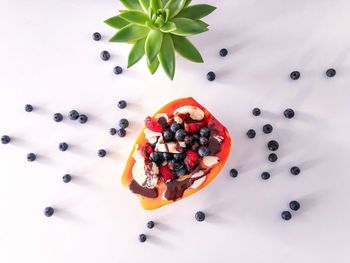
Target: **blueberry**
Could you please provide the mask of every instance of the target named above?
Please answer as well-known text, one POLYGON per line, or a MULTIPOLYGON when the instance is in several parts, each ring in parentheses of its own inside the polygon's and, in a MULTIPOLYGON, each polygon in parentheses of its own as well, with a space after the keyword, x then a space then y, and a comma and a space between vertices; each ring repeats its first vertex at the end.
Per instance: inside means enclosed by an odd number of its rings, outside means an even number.
POLYGON ((67 143, 63 142, 59 144, 59 150, 62 151, 66 151, 68 148, 69 147, 67 143))
POLYGON ((183 166, 184 165, 182 161, 174 160, 175 159, 171 160, 168 163, 169 170, 170 169, 174 171, 177 171, 181 169, 183 166))
POLYGON ((197 142, 194 142, 191 147, 192 150, 194 151, 198 151, 198 150, 200 146, 201 145, 197 142))
POLYGON ((270 177, 270 173, 268 172, 262 172, 261 174, 261 178, 264 180, 268 180, 270 177))
POLYGON ((123 70, 122 67, 118 66, 116 66, 116 68, 115 66, 113 70, 114 74, 118 75, 121 74, 122 74, 123 70))
POLYGON ((326 76, 329 77, 334 77, 336 74, 336 70, 332 68, 328 69, 326 72, 326 76))
POLYGON ((291 167, 290 171, 292 175, 298 175, 301 171, 299 167, 295 166, 291 167))
POLYGON ((237 170, 233 168, 233 169, 230 170, 230 176, 234 178, 238 176, 238 171, 237 170))
POLYGON ((201 146, 198 150, 198 154, 202 157, 208 156, 209 154, 209 149, 207 147, 203 146, 201 146))
POLYGON ((110 128, 109 133, 111 135, 115 135, 117 132, 118 131, 114 128, 110 128))
POLYGON ((71 110, 69 113, 69 119, 72 120, 77 120, 79 117, 79 115, 78 111, 74 110, 71 110))
POLYGON ((79 115, 79 123, 83 124, 87 122, 88 121, 88 117, 84 114, 80 114, 82 115, 79 115))
POLYGON ((37 156, 33 153, 29 153, 28 155, 27 153, 27 161, 31 162, 35 161, 36 157, 37 156))
POLYGON ((140 234, 139 237, 139 241, 143 243, 144 242, 147 240, 147 236, 144 234, 140 234))
POLYGON ((126 130, 122 128, 121 128, 117 130, 117 133, 119 137, 125 137, 126 135, 126 130))
POLYGON ((246 134, 248 138, 252 138, 250 139, 255 138, 256 134, 255 130, 253 129, 249 129, 246 134))
POLYGON ((33 110, 33 106, 30 104, 26 104, 25 107, 25 111, 28 112, 32 112, 33 110))
POLYGON ((277 141, 273 140, 272 140, 268 142, 267 146, 270 151, 274 151, 278 150, 279 146, 279 143, 277 141))
POLYGON ((184 175, 188 174, 188 171, 186 167, 182 167, 182 168, 178 170, 176 174, 177 174, 178 177, 184 176, 184 175))
POLYGON ((200 136, 199 142, 201 145, 206 146, 210 143, 209 142, 208 138, 202 136, 201 138, 200 136))
POLYGON ((201 222, 205 220, 205 213, 201 211, 199 211, 195 213, 195 219, 199 222, 201 222))
POLYGON ((94 34, 93 32, 93 40, 98 41, 101 39, 101 34, 99 32, 95 32, 94 34))
POLYGON ((106 156, 106 151, 104 149, 100 149, 98 152, 98 156, 101 157, 101 158, 106 156))
POLYGON ((186 155, 183 153, 175 153, 174 155, 174 159, 180 161, 184 159, 185 159, 186 155))
POLYGON ((211 71, 207 73, 207 79, 210 81, 214 81, 216 77, 215 73, 211 71))
POLYGON ((291 213, 288 211, 283 211, 281 214, 282 219, 287 221, 291 219, 292 217, 291 213))
POLYGON ((163 159, 165 160, 169 160, 173 159, 173 154, 165 152, 163 154, 163 159))
POLYGON ((293 118, 295 115, 295 113, 293 109, 288 108, 288 110, 287 108, 284 112, 284 116, 289 119, 293 118))
POLYGON ((55 113, 53 116, 54 121, 57 122, 61 122, 63 119, 63 115, 60 113, 55 113))
POLYGON ((175 139, 178 141, 184 141, 184 139, 186 135, 186 134, 185 130, 181 129, 180 129, 176 131, 175 135, 175 139))
POLYGON ((263 132, 266 134, 268 134, 272 132, 273 130, 273 129, 272 125, 268 124, 265 124, 263 127, 263 132))
POLYGON ((192 137, 194 141, 199 141, 200 135, 198 134, 192 134, 192 137))
POLYGON ((187 147, 188 145, 188 147, 192 146, 193 141, 194 141, 192 136, 188 135, 186 135, 184 139, 184 141, 187 147))
POLYGON ((175 122, 173 122, 170 127, 170 130, 174 133, 176 133, 177 130, 181 129, 181 125, 175 122))
POLYGON ((117 105, 119 109, 123 109, 126 108, 127 104, 128 103, 124 100, 120 100, 117 105))
POLYGON ((124 129, 128 127, 129 125, 129 121, 126 119, 124 118, 119 121, 119 126, 120 128, 124 128, 124 129))
POLYGON ((110 53, 107 51, 102 51, 100 55, 100 58, 105 61, 108 61, 110 58, 110 53))
POLYGON ((268 160, 271 162, 276 162, 278 158, 276 154, 275 153, 271 153, 270 155, 269 153, 268 160))
POLYGON ((8 135, 3 135, 1 138, 1 142, 2 144, 6 144, 10 143, 11 139, 8 135))
POLYGON ((148 221, 150 222, 147 222, 147 228, 152 229, 155 225, 156 224, 152 221, 148 221))
POLYGON ((206 127, 202 127, 200 130, 199 134, 201 135, 199 136, 209 137, 210 133, 210 130, 206 127))
POLYGON ((294 211, 296 211, 300 209, 300 203, 297 201, 294 200, 290 202, 289 205, 290 209, 294 211))
POLYGON ((252 110, 252 114, 255 116, 260 116, 261 114, 261 110, 259 108, 255 108, 252 110))
POLYGON ((70 174, 65 174, 62 178, 63 182, 65 183, 69 183, 70 182, 72 178, 70 174))
POLYGON ((54 213, 54 208, 50 207, 46 207, 44 210, 44 215, 47 217, 51 217, 54 213))
POLYGON ((161 153, 156 152, 152 152, 150 155, 150 159, 154 162, 158 164, 163 162, 163 154, 161 153))
POLYGON ((226 48, 222 48, 224 49, 221 49, 219 53, 221 57, 225 57, 228 53, 228 50, 226 48))
POLYGON ((171 141, 173 138, 173 134, 169 129, 165 129, 167 130, 164 130, 163 135, 164 140, 167 141, 171 141))
POLYGON ((298 71, 294 71, 290 73, 290 77, 292 80, 296 80, 300 78, 300 72, 298 71))

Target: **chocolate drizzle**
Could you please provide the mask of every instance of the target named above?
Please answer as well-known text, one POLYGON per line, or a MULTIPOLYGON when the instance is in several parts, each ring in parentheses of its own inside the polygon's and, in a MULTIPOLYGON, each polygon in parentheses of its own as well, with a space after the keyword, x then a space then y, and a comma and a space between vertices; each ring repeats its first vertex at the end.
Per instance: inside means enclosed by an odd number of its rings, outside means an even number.
POLYGON ((211 136, 210 135, 208 147, 209 151, 209 155, 211 156, 215 156, 216 154, 220 152, 221 148, 221 144, 215 137, 211 136))
POLYGON ((158 194, 158 192, 157 188, 155 188, 151 189, 140 186, 135 180, 132 180, 129 186, 129 188, 133 193, 141 195, 146 197, 153 198, 157 198, 158 194))

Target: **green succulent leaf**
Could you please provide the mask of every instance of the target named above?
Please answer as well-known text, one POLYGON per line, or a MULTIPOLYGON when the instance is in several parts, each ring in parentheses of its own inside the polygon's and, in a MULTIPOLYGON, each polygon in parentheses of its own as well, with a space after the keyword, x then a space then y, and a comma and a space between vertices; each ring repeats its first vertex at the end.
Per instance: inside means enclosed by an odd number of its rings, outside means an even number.
POLYGON ((208 15, 213 12, 216 8, 216 7, 210 5, 204 4, 197 4, 199 5, 195 5, 189 6, 181 10, 183 11, 179 12, 177 17, 182 17, 189 18, 195 20, 201 19, 202 18, 208 15))
POLYGON ((132 10, 142 10, 142 8, 138 0, 120 0, 120 1, 127 9, 132 10))
POLYGON ((186 0, 185 7, 187 7, 192 1, 193 0, 186 0))
POLYGON ((186 2, 186 0, 169 0, 165 6, 164 8, 169 9, 169 19, 171 19, 177 15, 183 8, 186 2))
POLYGON ((145 44, 145 52, 149 63, 153 62, 154 58, 156 57, 159 52, 160 48, 161 49, 163 38, 163 33, 157 30, 151 30, 148 35, 145 44))
POLYGON ((150 74, 154 74, 157 70, 159 66, 159 61, 157 57, 153 60, 153 62, 151 63, 147 62, 148 67, 150 72, 152 73, 150 74))
POLYGON ((144 49, 146 38, 144 38, 139 40, 133 45, 133 46, 128 56, 128 68, 134 65, 135 64, 144 56, 145 52, 145 47, 144 49))
POLYGON ((150 6, 150 0, 139 0, 139 2, 141 6, 144 11, 144 12, 148 13, 148 9, 150 6))
POLYGON ((175 30, 170 33, 177 35, 184 36, 188 36, 197 34, 202 33, 209 30, 200 22, 187 18, 182 18, 178 17, 180 18, 175 18, 171 21, 174 22, 176 26, 176 30, 175 30))
POLYGON ((119 30, 110 40, 110 42, 126 42, 135 41, 144 38, 148 35, 149 31, 150 30, 146 27, 137 25, 130 24, 119 30))
POLYGON ((176 30, 176 26, 175 23, 168 21, 170 22, 168 22, 161 27, 160 30, 165 33, 168 33, 173 31, 176 30))
POLYGON ((173 42, 171 37, 170 34, 164 34, 163 41, 161 48, 159 52, 158 57, 159 61, 163 68, 165 72, 172 81, 175 73, 175 55, 173 42))
POLYGON ((161 0, 150 0, 150 5, 153 10, 157 10, 161 8, 162 7, 162 3, 161 0))
POLYGON ((128 22, 135 24, 142 25, 144 26, 148 20, 148 16, 144 13, 140 11, 128 11, 124 13, 119 15, 119 16, 125 20, 130 21, 128 22))
POLYGON ((207 27, 205 28, 209 27, 209 24, 208 24, 201 20, 195 20, 204 27, 207 27))
POLYGON ((154 25, 158 28, 162 27, 165 23, 164 19, 162 18, 164 17, 157 17, 154 23, 154 25))
POLYGON ((108 19, 104 21, 106 24, 114 28, 119 29, 120 29, 128 25, 130 23, 124 19, 120 17, 120 15, 116 16, 115 16, 108 19))
POLYGON ((172 38, 175 50, 182 56, 187 59, 193 62, 200 63, 204 62, 203 61, 203 59, 201 55, 194 45, 185 37, 180 36, 172 35, 172 38))

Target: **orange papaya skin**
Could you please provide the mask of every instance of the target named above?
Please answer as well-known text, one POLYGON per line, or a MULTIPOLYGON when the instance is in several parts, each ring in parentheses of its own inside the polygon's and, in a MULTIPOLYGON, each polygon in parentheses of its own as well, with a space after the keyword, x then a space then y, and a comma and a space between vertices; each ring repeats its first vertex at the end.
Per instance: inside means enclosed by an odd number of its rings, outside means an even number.
MULTIPOLYGON (((221 151, 215 155, 221 159, 219 163, 212 167, 209 174, 207 174, 204 182, 197 188, 189 188, 186 190, 181 198, 175 201, 162 199, 163 194, 166 189, 165 183, 159 180, 157 187, 158 189, 158 198, 150 198, 139 195, 140 202, 142 207, 147 210, 153 210, 163 206, 180 200, 197 192, 205 187, 216 177, 227 161, 231 148, 231 139, 228 130, 213 116, 201 105, 192 98, 187 98, 178 99, 167 104, 158 110, 152 117, 159 113, 167 113, 168 115, 172 115, 176 109, 182 106, 196 106, 203 110, 205 114, 204 118, 208 126, 214 124, 219 134, 224 137, 224 139, 221 145, 221 151)), ((132 171, 135 161, 132 155, 135 150, 136 145, 144 145, 147 141, 144 136, 144 128, 142 130, 135 143, 128 158, 125 169, 122 176, 122 184, 126 187, 128 187, 133 179, 132 171)))

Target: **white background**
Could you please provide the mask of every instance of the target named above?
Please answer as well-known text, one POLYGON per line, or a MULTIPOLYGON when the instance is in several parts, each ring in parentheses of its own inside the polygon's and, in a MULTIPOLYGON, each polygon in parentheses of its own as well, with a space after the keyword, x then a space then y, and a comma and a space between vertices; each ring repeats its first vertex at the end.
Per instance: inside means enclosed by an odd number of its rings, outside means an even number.
POLYGON ((106 262, 222 262, 347 262, 350 255, 349 168, 350 61, 349 0, 315 0, 305 1, 265 0, 207 1, 219 8, 206 19, 212 31, 190 39, 197 45, 206 61, 198 66, 178 57, 175 81, 169 81, 161 70, 153 77, 149 75, 144 61, 129 70, 125 70, 128 45, 106 42, 115 31, 103 24, 103 20, 114 15, 121 6, 116 0, 30 0, 0 0, 0 134, 8 134, 14 139, 10 145, 0 145, 0 262, 8 263, 17 262, 106 262), (136 197, 120 185, 120 178, 127 156, 145 117, 173 99, 192 95, 227 126, 234 140, 229 162, 215 181, 202 191, 184 200, 154 211, 142 211, 136 197), (51 115, 56 112, 67 114, 70 109, 75 109, 90 116, 85 126, 66 119, 61 123, 54 123, 51 115), (132 123, 125 138, 111 137, 108 132, 124 116, 132 123), (266 142, 273 138, 280 142, 279 159, 274 165, 267 162, 266 142), (288 223, 280 219, 280 214, 294 198, 299 200, 302 207, 288 223), (280 115, 287 106, 296 109, 296 118, 288 121, 280 115), (194 220, 194 213, 202 209, 207 215, 206 222, 199 223, 194 220), (43 208, 50 205, 57 210, 50 219, 43 216, 43 208), (272 134, 264 135, 260 129, 266 122, 275 126, 272 134), (109 50, 112 56, 109 62, 100 61, 99 55, 102 50, 109 50), (325 69, 335 67, 338 73, 334 79, 325 78, 325 69), (257 129, 257 137, 253 140, 246 139, 245 133, 248 128, 257 129), (67 152, 59 152, 57 146, 60 141, 67 141, 71 145, 67 152), (298 164, 303 172, 297 177, 290 175, 289 168, 298 164), (302 72, 299 81, 290 81, 289 74, 294 69, 302 72), (39 158, 33 164, 26 161, 27 152, 36 152, 39 158), (116 109, 118 99, 126 99, 130 105, 124 110, 116 109), (205 75, 210 69, 217 73, 216 81, 208 82, 205 75), (263 115, 257 118, 250 113, 254 106, 262 107, 263 115), (66 172, 73 175, 73 182, 64 185, 61 178, 66 172), (112 70, 118 64, 125 68, 123 75, 115 76, 112 70), (104 38, 99 42, 92 41, 91 33, 100 31, 104 38), (228 177, 228 170, 235 166, 240 172, 237 178, 228 177), (223 59, 217 55, 221 47, 228 47, 229 55, 223 59), (270 180, 262 181, 259 174, 265 170, 272 172, 270 180), (97 158, 96 151, 102 147, 108 151, 106 158, 97 158), (35 106, 34 113, 26 113, 23 106, 29 102, 35 106), (148 235, 147 243, 139 243, 138 235, 143 232, 148 235), (157 226, 149 231, 145 225, 152 218, 157 226))

